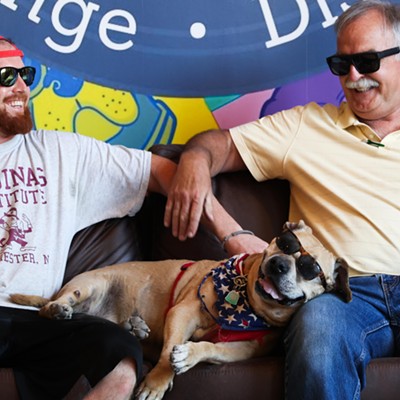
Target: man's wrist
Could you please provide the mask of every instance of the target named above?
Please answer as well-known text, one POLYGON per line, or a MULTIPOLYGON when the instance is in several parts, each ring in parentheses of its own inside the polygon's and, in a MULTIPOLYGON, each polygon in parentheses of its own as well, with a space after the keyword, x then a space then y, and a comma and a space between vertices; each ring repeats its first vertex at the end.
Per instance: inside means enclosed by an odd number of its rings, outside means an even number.
POLYGON ((239 235, 246 234, 250 235, 254 235, 253 231, 241 229, 233 232, 227 235, 222 239, 221 244, 224 249, 227 242, 232 238, 239 235))

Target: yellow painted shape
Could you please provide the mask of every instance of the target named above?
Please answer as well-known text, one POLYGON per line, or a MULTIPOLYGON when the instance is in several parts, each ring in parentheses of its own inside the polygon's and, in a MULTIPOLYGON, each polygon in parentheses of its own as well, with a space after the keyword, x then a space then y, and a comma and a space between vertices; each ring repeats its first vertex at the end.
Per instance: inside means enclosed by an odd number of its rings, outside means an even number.
POLYGON ((56 95, 51 87, 49 88, 43 88, 39 95, 35 96, 32 100, 35 124, 38 129, 45 129, 71 132, 73 129, 73 118, 77 108, 77 104, 75 98, 67 98, 56 95))
POLYGON ((54 92, 52 87, 45 88, 32 99, 35 123, 38 129, 44 129, 64 131, 75 131, 87 136, 94 137, 101 140, 107 140, 114 136, 125 126, 133 123, 138 116, 139 111, 135 100, 133 96, 130 92, 122 91, 85 82, 75 97, 63 97, 58 95, 54 92))
POLYGON ((92 107, 112 121, 117 124, 122 125, 132 124, 138 115, 138 110, 136 102, 134 98, 130 92, 123 91, 94 84, 87 82, 86 81, 81 90, 76 97, 81 107, 92 107))
POLYGON ((121 129, 121 126, 114 123, 108 120, 101 114, 96 110, 89 108, 84 108, 77 113, 75 123, 77 130, 80 134, 96 138, 96 139, 105 141, 116 135, 121 129))
POLYGON ((185 142, 197 133, 210 129, 217 129, 218 127, 212 113, 207 106, 203 98, 183 98, 161 97, 154 97, 166 103, 168 107, 172 110, 177 119, 177 125, 173 139, 173 143, 181 144, 185 142))

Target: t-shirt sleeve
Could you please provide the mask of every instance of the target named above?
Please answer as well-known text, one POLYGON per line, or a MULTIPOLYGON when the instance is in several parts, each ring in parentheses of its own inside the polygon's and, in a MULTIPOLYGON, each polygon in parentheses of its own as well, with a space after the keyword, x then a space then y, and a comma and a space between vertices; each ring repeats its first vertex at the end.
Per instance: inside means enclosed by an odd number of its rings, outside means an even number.
POLYGON ((283 178, 284 174, 285 158, 291 146, 298 131, 302 115, 303 107, 295 107, 293 109, 277 113, 271 116, 266 116, 258 120, 242 125, 230 129, 230 133, 235 145, 248 169, 256 180, 261 181, 276 178, 283 178))
POLYGON ((90 138, 80 137, 79 144, 79 154, 75 184, 77 192, 76 198, 78 203, 77 216, 78 230, 99 221, 110 218, 121 217, 127 215, 134 216, 142 206, 147 190, 150 176, 151 160, 151 153, 141 150, 128 148, 123 146, 112 145, 90 138))

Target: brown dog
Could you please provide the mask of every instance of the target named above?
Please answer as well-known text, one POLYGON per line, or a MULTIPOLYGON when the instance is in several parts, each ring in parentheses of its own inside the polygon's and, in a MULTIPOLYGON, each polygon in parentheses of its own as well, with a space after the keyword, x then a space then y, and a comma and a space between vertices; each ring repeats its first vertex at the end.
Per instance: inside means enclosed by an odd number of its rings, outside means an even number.
POLYGON ((339 293, 346 302, 352 300, 348 282, 347 265, 343 259, 337 259, 313 236, 310 228, 302 220, 298 224, 286 223, 282 234, 273 240, 264 253, 238 256, 223 262, 204 260, 193 263, 187 260, 170 260, 155 262, 133 262, 111 266, 78 275, 63 287, 52 301, 35 296, 11 294, 12 302, 41 308, 39 314, 49 318, 70 318, 73 313, 84 312, 106 318, 126 328, 150 345, 164 344, 157 364, 148 374, 138 390, 137 397, 141 400, 160 399, 172 386, 174 375, 185 372, 201 361, 218 363, 242 360, 258 355, 265 354, 272 349, 280 330, 271 328, 286 326, 295 311, 304 303, 325 291, 339 293), (221 341, 214 344, 209 339, 214 332, 221 341), (238 331, 241 327, 244 332, 242 338, 238 337, 238 331), (232 287, 228 282, 228 275, 232 275, 232 287), (227 341, 230 333, 234 333, 232 341, 227 341), (250 304, 251 309, 245 312, 244 308, 250 304), (228 326, 221 329, 220 322, 228 326), (216 287, 222 288, 218 293, 216 287), (214 282, 221 277, 222 281, 214 282))

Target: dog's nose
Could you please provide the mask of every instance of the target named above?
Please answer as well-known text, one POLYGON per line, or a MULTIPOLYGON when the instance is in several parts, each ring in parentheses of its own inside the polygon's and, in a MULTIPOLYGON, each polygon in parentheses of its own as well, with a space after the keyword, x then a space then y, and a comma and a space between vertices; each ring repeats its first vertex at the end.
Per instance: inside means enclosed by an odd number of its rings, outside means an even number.
POLYGON ((273 276, 282 275, 288 273, 290 269, 290 266, 288 262, 284 258, 280 257, 277 256, 272 258, 267 262, 266 269, 267 275, 273 276))

